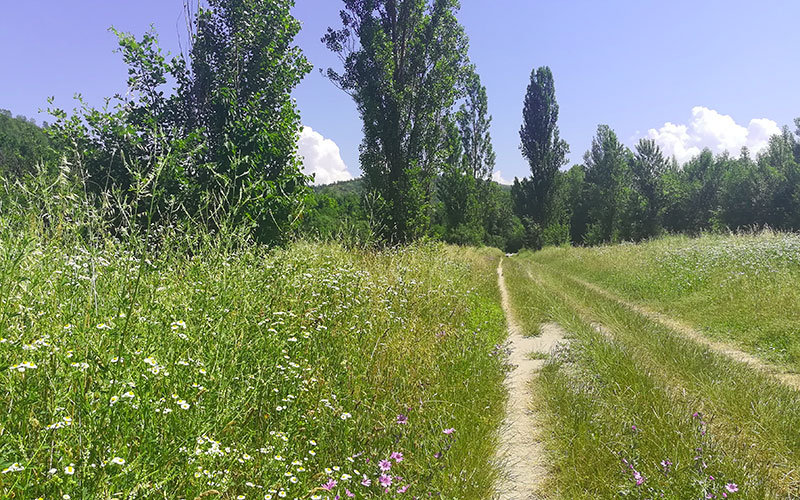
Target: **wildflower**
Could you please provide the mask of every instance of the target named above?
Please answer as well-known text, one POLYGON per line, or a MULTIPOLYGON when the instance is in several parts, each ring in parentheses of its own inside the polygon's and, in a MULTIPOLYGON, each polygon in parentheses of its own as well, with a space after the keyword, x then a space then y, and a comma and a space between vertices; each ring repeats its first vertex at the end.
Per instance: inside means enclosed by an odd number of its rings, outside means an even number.
POLYGON ((332 478, 330 478, 327 483, 326 483, 320 486, 324 489, 324 490, 329 491, 333 490, 337 485, 337 481, 332 478))
POLYGON ((726 490, 731 493, 734 493, 739 491, 738 485, 735 483, 727 483, 725 487, 726 490))
POLYGON ((403 487, 398 488, 397 492, 401 494, 406 492, 409 488, 411 486, 407 485, 401 486, 403 487))
POLYGON ((399 414, 396 418, 396 423, 399 424, 404 425, 408 423, 408 418, 407 416, 403 414, 399 414))
POLYGON ((111 459, 111 463, 118 465, 123 465, 126 463, 125 459, 116 456, 111 459))
POLYGON ((110 398, 110 402, 109 406, 113 406, 114 404, 118 402, 119 398, 118 396, 113 396, 110 398))
POLYGON ((453 428, 447 428, 449 429, 444 429, 443 432, 444 434, 449 435, 455 432, 455 429, 453 428))
POLYGON ((379 466, 381 470, 382 471, 386 471, 390 470, 392 465, 390 461, 386 460, 382 460, 379 462, 379 466))
POLYGON ((392 452, 390 456, 390 458, 395 460, 395 461, 399 463, 400 462, 403 460, 403 454, 400 452, 392 452))
POLYGON ((187 410, 190 408, 190 405, 185 401, 181 399, 177 401, 177 403, 182 409, 187 410))
POLYGON ((12 472, 17 472, 25 470, 25 467, 20 465, 20 464, 15 462, 8 467, 2 470, 1 474, 6 474, 12 472))
POLYGON ((386 474, 382 474, 379 478, 379 482, 383 487, 387 487, 391 486, 392 482, 392 478, 391 476, 386 474))
POLYGON ((352 418, 352 416, 350 413, 346 412, 345 412, 340 416, 341 420, 346 420, 352 418))
POLYGON ((23 373, 27 370, 32 370, 37 368, 39 367, 35 364, 31 362, 24 362, 21 364, 17 365, 13 365, 9 368, 12 370, 15 370, 21 373, 23 373))
POLYGON ((645 482, 645 478, 639 472, 634 470, 633 473, 633 478, 635 479, 637 487, 645 482))
POLYGON ((96 325, 96 328, 100 330, 110 330, 112 327, 105 323, 100 323, 96 325))
POLYGON ((64 473, 68 475, 74 475, 75 471, 74 464, 71 463, 70 465, 64 468, 64 473))

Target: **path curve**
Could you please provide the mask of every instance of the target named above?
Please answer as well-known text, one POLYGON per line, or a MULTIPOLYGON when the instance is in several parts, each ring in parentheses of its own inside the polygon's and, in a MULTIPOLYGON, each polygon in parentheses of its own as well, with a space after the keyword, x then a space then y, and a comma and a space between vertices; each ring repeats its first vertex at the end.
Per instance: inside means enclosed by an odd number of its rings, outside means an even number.
POLYGON ((778 379, 781 383, 794 389, 800 390, 800 374, 787 372, 779 367, 764 361, 749 353, 735 347, 728 343, 713 340, 694 328, 676 319, 638 304, 626 300, 612 292, 595 284, 567 274, 568 278, 588 289, 620 305, 670 329, 706 347, 711 350, 729 358, 749 365, 778 379))
POLYGON ((503 472, 494 496, 498 500, 534 500, 544 497, 537 491, 547 474, 544 445, 541 438, 541 415, 531 407, 531 382, 543 365, 545 361, 530 359, 530 352, 550 353, 564 337, 564 330, 559 326, 553 323, 542 325, 540 337, 524 337, 521 325, 517 322, 511 309, 509 293, 505 283, 501 259, 497 269, 498 282, 509 333, 508 339, 510 350, 509 364, 513 365, 506 378, 506 384, 509 394, 506 410, 506 417, 501 433, 500 444, 496 459, 502 466, 503 472))

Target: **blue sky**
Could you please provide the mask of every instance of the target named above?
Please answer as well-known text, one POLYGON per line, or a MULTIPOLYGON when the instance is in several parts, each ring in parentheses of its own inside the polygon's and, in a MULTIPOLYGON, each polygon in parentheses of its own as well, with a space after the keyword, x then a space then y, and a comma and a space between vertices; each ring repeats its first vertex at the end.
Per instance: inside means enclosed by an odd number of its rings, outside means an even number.
MULTIPOLYGON (((706 145, 716 151, 761 148, 768 135, 800 115, 800 66, 798 62, 800 3, 794 0, 612 1, 463 0, 459 17, 470 38, 470 54, 488 91, 497 167, 505 179, 526 175, 527 167, 518 150, 522 101, 532 67, 549 64, 555 77, 562 135, 571 145, 570 162, 580 162, 599 123, 609 124, 626 144, 633 146, 639 137, 650 136, 682 161, 706 145)), ((182 24, 182 0, 78 0, 42 0, 35 2, 8 2, 0 19, 0 107, 41 120, 47 117, 36 113, 52 94, 60 107, 72 108, 71 96, 78 91, 92 104, 101 105, 103 97, 124 91, 126 74, 108 26, 141 35, 152 23, 160 34, 163 47, 176 53, 182 24)), ((316 68, 295 92, 304 124, 315 131, 306 130, 301 148, 321 177, 330 172, 335 179, 343 168, 358 176, 358 145, 361 139, 361 124, 352 101, 317 72, 339 62, 319 41, 328 26, 338 26, 339 0, 299 0, 293 12, 304 25, 297 41, 316 68)))

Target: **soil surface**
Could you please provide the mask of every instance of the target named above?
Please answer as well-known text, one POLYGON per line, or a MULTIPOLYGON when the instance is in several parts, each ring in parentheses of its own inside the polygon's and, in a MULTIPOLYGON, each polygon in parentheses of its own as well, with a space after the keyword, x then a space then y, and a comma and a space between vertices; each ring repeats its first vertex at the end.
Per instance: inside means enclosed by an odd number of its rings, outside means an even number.
POLYGON ((505 420, 501 433, 497 460, 501 464, 503 472, 494 497, 498 500, 531 500, 545 498, 544 494, 539 490, 547 473, 544 446, 541 437, 541 416, 537 410, 531 406, 531 382, 546 361, 530 359, 530 352, 549 353, 564 339, 564 330, 556 324, 546 324, 541 327, 540 335, 535 337, 526 337, 521 326, 515 319, 510 303, 509 294, 503 278, 502 260, 498 267, 498 283, 509 332, 510 363, 512 367, 507 376, 506 383, 509 393, 505 420))

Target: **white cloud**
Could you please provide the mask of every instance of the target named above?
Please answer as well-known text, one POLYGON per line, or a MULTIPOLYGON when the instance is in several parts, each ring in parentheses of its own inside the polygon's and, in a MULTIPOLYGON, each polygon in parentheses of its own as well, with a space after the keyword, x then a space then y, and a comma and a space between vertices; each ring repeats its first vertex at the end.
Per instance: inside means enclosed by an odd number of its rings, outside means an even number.
POLYGON ((511 185, 513 181, 510 181, 502 177, 502 172, 499 170, 497 170, 493 172, 492 176, 492 180, 500 184, 507 185, 511 185))
POLYGON ((334 141, 325 138, 310 127, 304 126, 298 142, 299 155, 303 158, 303 169, 304 173, 315 176, 314 184, 318 185, 353 179, 352 175, 348 170, 340 155, 339 147, 334 141))
POLYGON ((737 156, 742 147, 747 147, 752 154, 756 154, 768 145, 769 136, 781 133, 777 123, 768 119, 752 119, 747 127, 737 124, 732 117, 702 106, 692 108, 692 118, 688 125, 675 124, 668 122, 659 129, 649 129, 647 137, 655 140, 668 157, 674 156, 680 164, 686 162, 706 148, 717 154, 727 151, 737 156))

